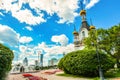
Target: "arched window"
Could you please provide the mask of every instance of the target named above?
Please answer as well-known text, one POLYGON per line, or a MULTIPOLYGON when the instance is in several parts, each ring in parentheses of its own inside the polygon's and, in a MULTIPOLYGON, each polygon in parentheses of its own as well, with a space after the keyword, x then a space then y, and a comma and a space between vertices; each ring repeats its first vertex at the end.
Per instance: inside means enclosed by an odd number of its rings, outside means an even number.
POLYGON ((85 31, 82 31, 82 36, 84 39, 85 35, 85 31))

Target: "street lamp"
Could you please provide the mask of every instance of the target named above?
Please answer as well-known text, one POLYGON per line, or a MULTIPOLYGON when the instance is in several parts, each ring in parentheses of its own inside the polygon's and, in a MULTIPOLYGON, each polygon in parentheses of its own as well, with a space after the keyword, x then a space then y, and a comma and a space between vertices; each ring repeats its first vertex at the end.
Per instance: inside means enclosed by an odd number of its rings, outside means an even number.
MULTIPOLYGON (((100 79, 103 80, 104 80, 103 73, 101 66, 100 59, 100 55, 98 51, 98 44, 97 35, 94 36, 95 38, 96 45, 95 45, 97 57, 99 66, 98 65, 100 79)), ((94 30, 94 34, 96 34, 97 33, 95 29, 95 26, 90 26, 90 30, 94 30)))

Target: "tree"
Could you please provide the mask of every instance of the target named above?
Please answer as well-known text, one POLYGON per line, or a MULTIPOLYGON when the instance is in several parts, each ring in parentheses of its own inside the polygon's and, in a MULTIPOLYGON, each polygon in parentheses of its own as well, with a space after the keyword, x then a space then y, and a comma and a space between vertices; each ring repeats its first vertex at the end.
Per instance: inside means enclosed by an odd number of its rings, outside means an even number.
POLYGON ((84 42, 86 46, 87 49, 88 47, 90 48, 94 48, 96 47, 92 44, 93 42, 96 46, 96 43, 98 43, 98 47, 100 51, 101 50, 112 56, 112 57, 116 59, 117 67, 120 68, 120 24, 115 26, 114 26, 108 29, 99 29, 95 31, 96 30, 92 30, 88 33, 90 34, 88 38, 86 38, 84 42), (95 42, 98 40, 99 40, 99 42, 95 42))
MULTIPOLYGON (((84 49, 86 50, 74 51, 76 52, 71 52, 66 55, 60 60, 58 64, 58 68, 62 69, 65 73, 76 75, 89 76, 89 77, 98 76, 99 72, 98 70, 99 64, 97 58, 96 50, 88 49, 84 49)), ((102 70, 103 68, 104 73, 108 70, 114 67, 114 62, 111 58, 111 56, 109 56, 103 53, 104 52, 99 52, 101 60, 100 59, 102 70)))
POLYGON ((12 66, 11 66, 13 58, 14 58, 14 55, 12 51, 7 47, 1 44, 0 45, 0 80, 5 80, 6 73, 11 70, 12 66))

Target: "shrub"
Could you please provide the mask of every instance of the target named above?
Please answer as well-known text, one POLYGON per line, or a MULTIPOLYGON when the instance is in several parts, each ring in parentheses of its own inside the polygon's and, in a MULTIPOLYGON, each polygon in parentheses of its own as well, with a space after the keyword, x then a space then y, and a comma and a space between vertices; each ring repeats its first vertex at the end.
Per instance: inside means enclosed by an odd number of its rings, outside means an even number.
MULTIPOLYGON (((77 51, 69 53, 62 58, 58 64, 58 68, 62 69, 65 73, 77 75, 88 76, 92 76, 90 77, 94 76, 98 76, 99 72, 98 69, 99 63, 98 65, 98 60, 97 55, 95 50, 79 50, 81 51, 77 51)), ((114 66, 114 61, 107 55, 103 53, 99 52, 100 56, 100 58, 101 66, 104 72, 105 72, 111 68, 115 67, 114 66)))
POLYGON ((4 46, 1 44, 0 45, 0 80, 4 80, 5 77, 7 72, 11 70, 12 66, 11 67, 12 61, 14 56, 12 51, 8 48, 4 46))
POLYGON ((35 66, 35 70, 40 70, 40 66, 35 66))

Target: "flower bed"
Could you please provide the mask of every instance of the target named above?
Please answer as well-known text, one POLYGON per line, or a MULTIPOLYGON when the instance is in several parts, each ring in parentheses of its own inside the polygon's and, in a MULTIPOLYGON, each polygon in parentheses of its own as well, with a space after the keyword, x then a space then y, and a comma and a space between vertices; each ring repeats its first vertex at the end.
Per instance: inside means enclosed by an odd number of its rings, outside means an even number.
POLYGON ((25 77, 32 77, 34 75, 30 74, 21 74, 25 77))
POLYGON ((23 74, 24 77, 29 79, 30 80, 47 80, 47 79, 42 77, 34 76, 31 74, 23 74))
POLYGON ((45 78, 40 77, 36 76, 34 76, 32 77, 27 78, 30 80, 48 80, 45 78))
POLYGON ((47 75, 55 74, 57 72, 63 71, 59 69, 56 70, 52 71, 45 71, 44 74, 49 74, 47 75))

